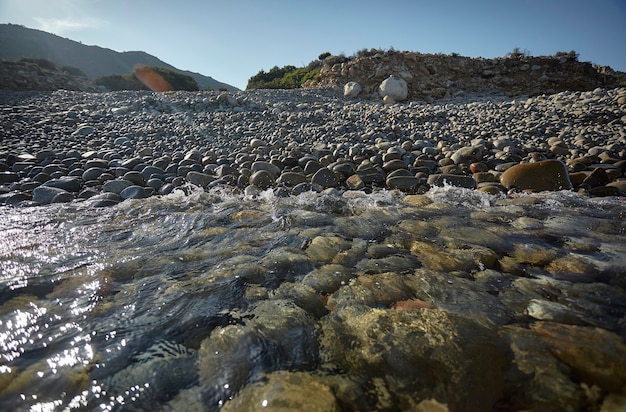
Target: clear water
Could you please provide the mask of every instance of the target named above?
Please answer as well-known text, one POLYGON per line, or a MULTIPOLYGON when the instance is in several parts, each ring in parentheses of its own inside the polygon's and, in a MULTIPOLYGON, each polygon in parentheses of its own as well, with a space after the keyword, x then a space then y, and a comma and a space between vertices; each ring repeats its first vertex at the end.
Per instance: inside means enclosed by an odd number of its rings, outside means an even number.
MULTIPOLYGON (((112 208, 92 208, 88 202, 22 209, 0 208, 0 410, 118 410, 135 404, 160 408, 184 389, 208 386, 197 378, 197 352, 201 343, 218 327, 249 321, 240 316, 252 302, 271 298, 271 292, 285 282, 298 282, 320 264, 308 261, 294 261, 293 266, 267 264, 267 257, 284 250, 304 252, 312 236, 336 232, 349 242, 365 240, 368 246, 387 243, 401 221, 418 220, 438 230, 422 230, 421 239, 444 244, 464 239, 450 239, 441 228, 462 227, 486 230, 511 244, 529 244, 556 250, 559 256, 577 255, 592 268, 593 282, 609 284, 616 294, 622 296, 626 264, 626 203, 623 198, 592 199, 565 192, 533 195, 509 200, 449 187, 428 192, 434 203, 415 207, 404 201, 402 195, 383 191, 369 195, 354 193, 346 196, 306 193, 298 197, 275 198, 269 191, 254 199, 217 191, 208 194, 197 190, 188 196, 179 191, 164 197, 125 202, 112 208), (265 272, 239 270, 249 263, 260 263, 265 272), (175 380, 167 378, 177 366, 182 370, 175 380), (607 281, 608 276, 622 278, 621 283, 607 281), (133 366, 149 363, 149 372, 133 366), (154 362, 167 356, 173 361, 154 362)), ((617 305, 610 314, 592 316, 591 322, 626 337, 626 329, 616 326, 626 307, 617 305)), ((449 301, 445 309, 465 311, 467 303, 449 301)), ((369 257, 363 253, 350 269, 356 270, 369 257)), ((481 271, 480 264, 468 273, 481 271)))

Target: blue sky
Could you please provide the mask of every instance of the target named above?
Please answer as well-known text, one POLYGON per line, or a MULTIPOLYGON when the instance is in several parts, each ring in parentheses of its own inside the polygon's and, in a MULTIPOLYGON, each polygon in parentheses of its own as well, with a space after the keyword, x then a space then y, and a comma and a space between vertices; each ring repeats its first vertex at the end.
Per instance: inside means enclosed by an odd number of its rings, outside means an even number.
POLYGON ((350 55, 363 48, 377 48, 415 51, 423 53, 458 53, 463 56, 493 58, 506 55, 516 47, 533 55, 551 55, 559 51, 576 50, 582 60, 626 71, 626 0, 344 0, 197 0, 0 0, 0 22, 18 24, 50 32, 89 45, 96 45, 119 51, 143 50, 180 69, 195 71, 240 88, 244 89, 249 78, 259 71, 285 65, 304 66, 324 52, 350 55))

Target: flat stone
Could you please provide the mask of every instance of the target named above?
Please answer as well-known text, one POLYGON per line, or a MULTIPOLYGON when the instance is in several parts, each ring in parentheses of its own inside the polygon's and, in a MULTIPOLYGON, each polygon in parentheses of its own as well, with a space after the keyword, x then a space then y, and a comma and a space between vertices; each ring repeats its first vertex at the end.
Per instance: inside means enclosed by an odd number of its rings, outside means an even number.
POLYGON ((116 179, 114 180, 110 180, 104 183, 102 187, 103 192, 107 192, 112 193, 119 194, 125 189, 133 185, 133 183, 127 180, 123 179, 116 179))
POLYGON ((293 187, 301 183, 306 182, 306 177, 302 173, 290 172, 283 172, 277 180, 277 184, 283 184, 288 187, 293 187))
POLYGON ((44 186, 59 188, 71 192, 79 192, 82 187, 81 179, 77 177, 66 176, 56 179, 52 179, 45 182, 44 186))
POLYGON ((0 172, 0 184, 17 182, 19 179, 19 175, 15 172, 7 171, 3 171, 5 172, 0 172))
POLYGON ((201 187, 205 187, 216 179, 212 176, 211 175, 200 172, 195 171, 191 171, 187 173, 186 178, 190 183, 201 187))
POLYGON ((33 190, 33 201, 40 204, 50 204, 57 195, 65 193, 69 193, 65 190, 60 188, 45 186, 39 186, 33 190))
POLYGON ((389 189, 397 189, 409 193, 415 193, 418 187, 419 187, 420 179, 416 177, 410 176, 395 176, 386 179, 386 184, 389 189))
POLYGON ((82 173, 82 178, 84 181, 97 180, 100 176, 102 174, 106 171, 106 169, 99 167, 90 167, 82 173))
POLYGON ((150 196, 150 194, 143 186, 132 185, 122 190, 120 194, 123 199, 141 199, 146 198, 150 196))

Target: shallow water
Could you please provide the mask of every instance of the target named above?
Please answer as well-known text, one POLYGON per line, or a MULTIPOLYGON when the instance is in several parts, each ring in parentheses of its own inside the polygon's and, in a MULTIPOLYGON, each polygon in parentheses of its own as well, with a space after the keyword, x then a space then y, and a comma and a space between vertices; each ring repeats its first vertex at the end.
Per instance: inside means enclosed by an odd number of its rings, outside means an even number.
POLYGON ((483 317, 498 325, 526 325, 537 319, 596 326, 626 338, 626 241, 626 203, 623 198, 589 198, 566 192, 530 195, 509 199, 448 187, 433 189, 415 205, 401 194, 383 191, 368 195, 351 191, 345 195, 306 193, 297 197, 276 198, 269 191, 250 199, 224 191, 183 193, 128 202, 109 208, 94 208, 87 202, 20 209, 0 208, 0 410, 104 410, 166 408, 175 397, 193 396, 210 411, 223 404, 247 384, 256 381, 262 373, 285 369, 329 374, 325 352, 314 333, 304 341, 283 342, 277 353, 272 345, 240 344, 251 372, 238 379, 236 359, 225 358, 213 383, 198 367, 202 342, 226 326, 254 324, 258 302, 290 299, 312 318, 315 331, 333 309, 354 303, 389 309, 396 302, 418 298, 444 310, 483 317), (433 283, 372 302, 360 301, 347 289, 358 276, 391 273, 401 276, 421 268, 430 269, 448 285, 444 291, 433 283), (314 278, 316 272, 332 263, 346 269, 336 286, 329 289, 314 278), (316 304, 287 292, 287 284, 315 288, 316 304), (536 299, 514 297, 509 291, 535 287, 536 299), (563 310, 550 316, 548 302, 557 302, 563 310), (476 283, 483 294, 467 288, 476 283), (589 292, 575 285, 594 285, 589 292))

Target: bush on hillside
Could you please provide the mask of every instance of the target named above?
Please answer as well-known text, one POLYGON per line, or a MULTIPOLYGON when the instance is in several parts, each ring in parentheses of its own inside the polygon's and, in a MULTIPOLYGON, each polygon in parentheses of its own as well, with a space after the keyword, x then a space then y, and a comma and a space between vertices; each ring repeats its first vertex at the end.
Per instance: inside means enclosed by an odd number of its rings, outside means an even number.
MULTIPOLYGON (((97 77, 95 83, 106 88, 111 91, 132 90, 150 90, 147 86, 138 79, 133 73, 122 75, 109 75, 97 77)), ((158 67, 150 67, 151 70, 158 74, 169 83, 173 90, 195 91, 199 90, 196 80, 192 77, 172 70, 158 67)))
POLYGON ((281 68, 275 66, 266 73, 263 69, 249 79, 246 89, 289 89, 300 88, 305 82, 318 76, 323 65, 322 60, 330 56, 330 53, 324 53, 319 56, 318 60, 310 62, 306 67, 297 68, 291 65, 287 65, 281 68))
POLYGON ((63 66, 61 69, 62 71, 67 73, 71 75, 82 77, 86 78, 87 76, 82 70, 76 67, 70 66, 63 66))
POLYGON ((132 74, 118 75, 114 75, 110 75, 100 76, 95 79, 95 83, 100 86, 104 87, 110 91, 135 90, 150 90, 132 74))
POLYGON ((152 70, 158 74, 163 78, 169 83, 173 90, 194 91, 198 91, 199 89, 198 85, 195 79, 189 75, 177 72, 169 69, 158 67, 151 67, 152 70))
POLYGON ((30 63, 38 65, 40 67, 55 71, 57 70, 57 66, 51 61, 47 59, 43 58, 22 58, 18 61, 26 63, 30 63))
POLYGON ((578 61, 579 54, 576 51, 572 50, 568 52, 562 51, 557 52, 555 55, 556 58, 564 58, 569 61, 578 61))

